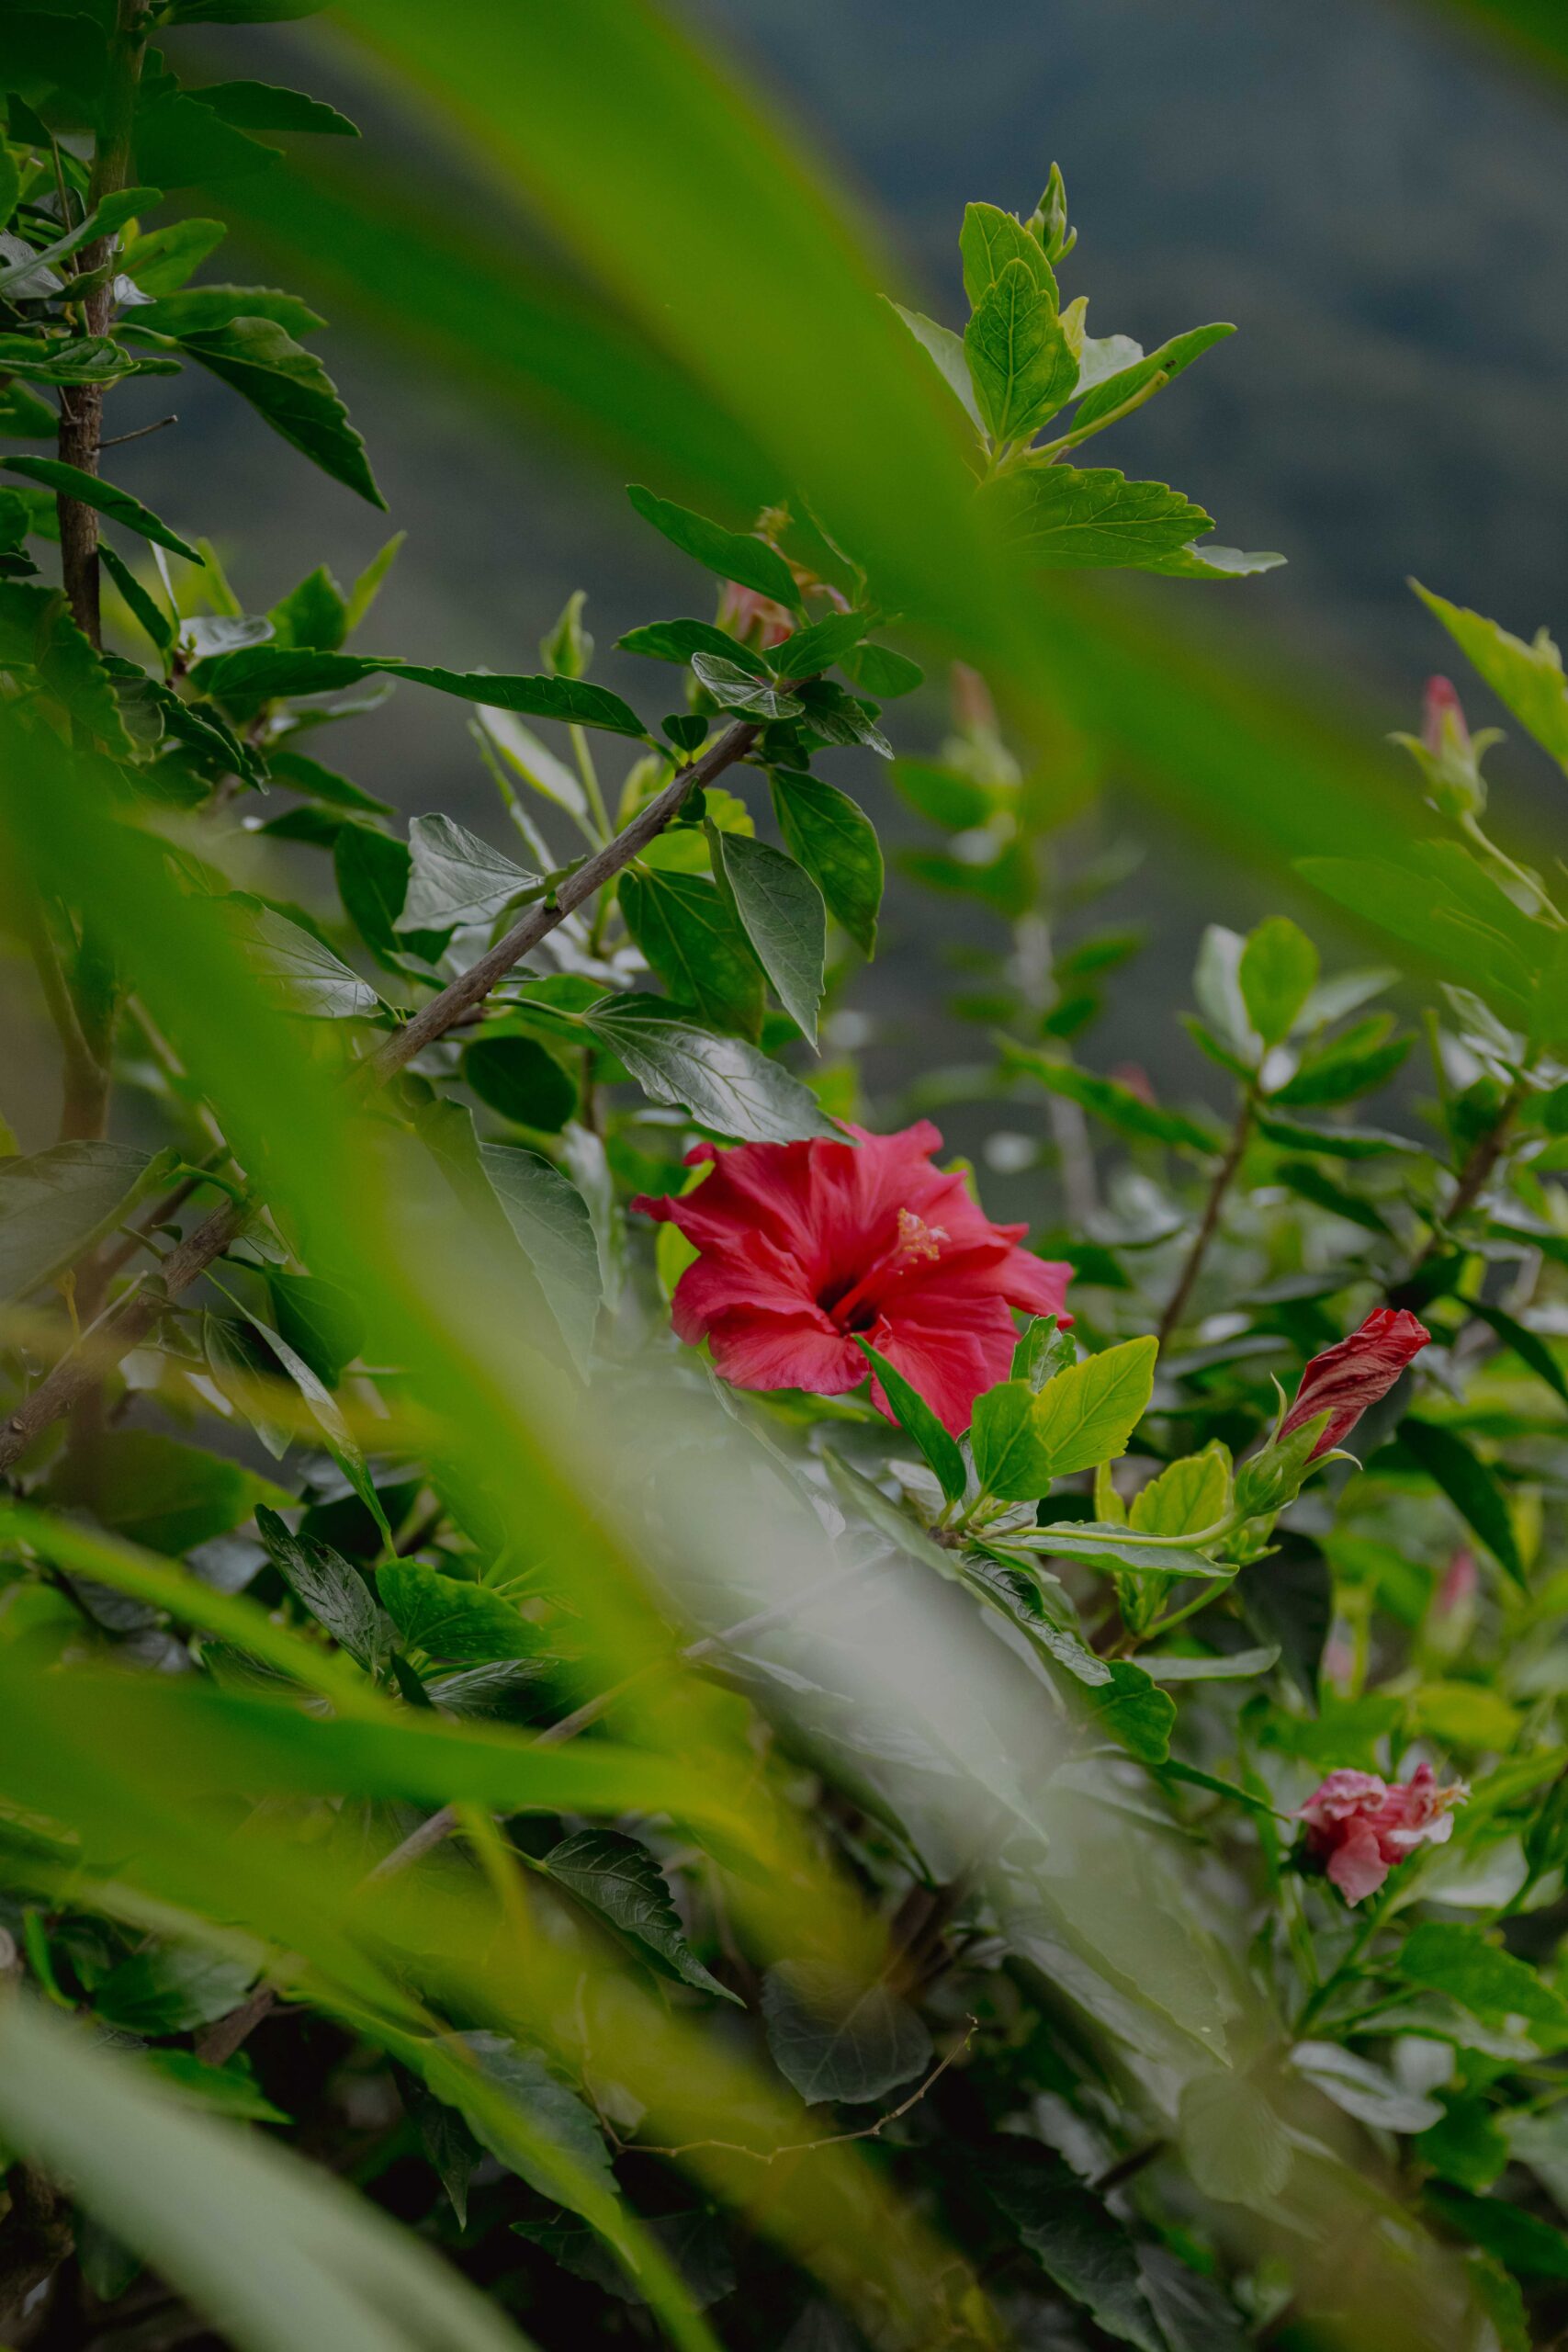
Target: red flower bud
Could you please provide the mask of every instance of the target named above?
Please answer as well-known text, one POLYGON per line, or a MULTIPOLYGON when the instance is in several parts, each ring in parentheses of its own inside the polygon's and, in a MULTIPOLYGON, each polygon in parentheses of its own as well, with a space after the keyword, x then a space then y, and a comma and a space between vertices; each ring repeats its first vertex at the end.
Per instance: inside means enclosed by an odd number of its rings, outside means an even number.
POLYGON ((1469 751, 1471 739, 1460 695, 1450 679, 1436 674, 1427 680, 1423 707, 1423 743, 1434 759, 1441 757, 1450 732, 1461 750, 1469 751))
POLYGON ((1339 1445, 1364 1412, 1386 1394, 1431 1336, 1413 1313, 1383 1307, 1373 1311, 1355 1332, 1314 1358, 1305 1368, 1294 1400, 1280 1429, 1281 1438, 1325 1410, 1331 1416, 1311 1455, 1312 1460, 1339 1445))

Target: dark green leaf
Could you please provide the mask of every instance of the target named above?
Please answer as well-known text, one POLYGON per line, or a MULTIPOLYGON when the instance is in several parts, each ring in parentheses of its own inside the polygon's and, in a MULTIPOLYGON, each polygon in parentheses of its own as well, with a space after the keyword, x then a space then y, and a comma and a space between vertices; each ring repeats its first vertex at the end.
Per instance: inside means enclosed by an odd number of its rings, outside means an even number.
POLYGON ((267 764, 273 781, 329 806, 379 814, 391 814, 391 805, 378 799, 353 782, 307 756, 290 749, 270 752, 267 764))
POLYGON ((269 1002, 277 1010, 311 1017, 333 1018, 375 1012, 378 1002, 375 992, 310 933, 243 893, 207 902, 212 921, 220 924, 247 963, 269 1002))
POLYGON ((822 894, 809 876, 793 859, 747 835, 728 831, 716 834, 721 865, 743 928, 784 1008, 815 1046, 826 953, 826 910, 822 894))
POLYGON ((233 81, 203 85, 193 93, 203 105, 212 109, 224 121, 240 129, 358 137, 357 127, 331 105, 298 91, 254 81, 233 81))
POLYGON ((874 828, 857 803, 837 787, 812 776, 777 770, 771 777, 775 810, 789 848, 817 883, 829 910, 868 957, 874 953, 878 913, 885 882, 884 857, 874 828))
POLYGON ((401 968, 401 951, 396 930, 409 888, 412 857, 405 844, 373 826, 352 821, 342 824, 335 833, 333 848, 334 874, 344 908, 371 954, 392 969, 401 968))
POLYGON ((1108 1682, 1089 1689, 1081 1704, 1091 1720, 1143 1763, 1162 1764, 1168 1758, 1170 1733, 1176 1720, 1176 1707, 1169 1696, 1156 1686, 1148 1672, 1128 1660, 1111 1660, 1108 1682))
POLYGON ((531 1657, 540 1647, 541 1636, 502 1595, 487 1587, 444 1575, 412 1560, 394 1560, 379 1568, 377 1577, 377 1593, 407 1644, 438 1659, 458 1663, 486 1663, 491 1660, 531 1657))
POLYGON ((967 1485, 967 1473, 960 1447, 918 1390, 867 1339, 857 1333, 856 1341, 871 1365, 898 1425, 912 1439, 936 1476, 948 1501, 962 1501, 967 1485))
POLYGON ((90 1468, 69 1456, 57 1465, 44 1491, 54 1505, 69 1508, 88 1502, 102 1525, 153 1551, 177 1555, 239 1525, 262 1502, 288 1502, 287 1496, 238 1464, 152 1430, 116 1428, 102 1432, 95 1445, 90 1468))
POLYGON ((858 685, 880 700, 895 699, 914 690, 923 684, 925 673, 917 663, 891 649, 868 642, 843 657, 842 666, 858 685))
POLYGON ((1529 2211, 1500 2198, 1478 2195, 1447 2184, 1428 2184, 1424 2193, 1427 2205, 1458 2233, 1496 2258, 1509 2270, 1529 2278, 1568 2280, 1568 2234, 1529 2211))
POLYGON ((1495 1477, 1461 1436, 1446 1427, 1408 1415, 1399 1423, 1398 1440, 1511 1577, 1522 1586, 1527 1578, 1503 1493, 1495 1477))
POLYGON ((1302 1535, 1289 1532, 1276 1537, 1276 1551, 1269 1558, 1244 1568, 1236 1587, 1243 1612, 1255 1632, 1280 1647, 1284 1667, 1307 1703, 1315 1705, 1320 1665, 1333 1620, 1333 1579, 1328 1562, 1319 1546, 1302 1535))
POLYGON ((136 310, 133 324, 138 334, 149 330, 181 340, 190 335, 219 334, 242 319, 267 319, 297 339, 321 327, 326 322, 298 297, 276 289, 216 285, 173 292, 136 310))
POLYGON ((1277 1171, 1280 1182, 1302 1198, 1374 1234, 1389 1236, 1392 1230, 1382 1215, 1370 1201, 1337 1183, 1311 1163, 1282 1161, 1277 1171))
POLYGON ((76 253, 103 236, 111 235, 137 213, 149 209, 161 200, 161 187, 138 186, 106 198, 73 226, 44 246, 0 267, 0 298, 19 299, 22 287, 37 271, 47 271, 56 262, 76 253))
POLYGON ((713 1025, 756 1040, 760 1035, 764 1003, 763 976, 723 891, 704 877, 649 867, 628 867, 619 881, 620 905, 632 937, 673 998, 713 1025))
POLYGON ((327 567, 319 566, 305 577, 269 613, 276 640, 279 645, 326 651, 336 651, 343 644, 347 629, 347 604, 327 567))
POLYGON ((328 1387, 336 1387, 345 1366, 360 1355, 365 1340, 365 1321, 355 1300, 341 1284, 315 1276, 294 1273, 277 1267, 267 1267, 265 1279, 279 1332, 287 1344, 328 1387))
POLYGON ((1426 1148, 1407 1138, 1378 1129, 1346 1125, 1319 1127, 1264 1113, 1258 1119, 1258 1131, 1269 1140, 1288 1149, 1350 1159, 1369 1159, 1393 1153, 1418 1156, 1426 1148))
POLYGON ((891 745, 864 705, 834 682, 821 677, 802 683, 795 696, 804 707, 803 726, 828 743, 849 747, 863 744, 889 761, 893 755, 891 745))
POLYGON ((196 96, 167 86, 149 100, 145 96, 136 110, 134 139, 138 168, 163 188, 170 190, 245 175, 273 167, 280 159, 278 151, 230 126, 196 96))
POLYGON ((467 700, 523 715, 554 719, 639 739, 647 735, 641 720, 626 702, 608 690, 588 681, 552 676, 493 675, 488 673, 457 673, 444 669, 389 661, 367 664, 467 700))
POLYGON ((95 1991, 94 2008, 106 2022, 130 2033, 162 2035, 193 2030, 227 2014, 242 2001, 255 1979, 255 1964, 193 1946, 164 1943, 137 1953, 120 1962, 95 1991))
POLYGON ((756 537, 733 533, 693 512, 635 485, 628 488, 628 496, 637 512, 670 540, 721 579, 737 582, 793 610, 798 607, 799 593, 787 561, 773 548, 756 537))
POLYGON ((1568 2040, 1568 2002, 1527 1962, 1507 1951, 1480 1927, 1461 1922, 1427 1920, 1413 1930, 1398 1951, 1397 1972, 1407 1981, 1446 1994, 1485 2020, 1501 2024, 1512 2016, 1522 2017, 1568 2040))
POLYGON ((274 1564, 299 1602, 366 1670, 373 1673, 386 1648, 382 1613, 359 1570, 329 1545, 311 1536, 292 1534, 276 1512, 262 1505, 255 1512, 256 1525, 274 1564))
POLYGON ((1220 1142, 1214 1132, 1183 1114, 1150 1103, 1118 1082, 1082 1069, 1074 1064, 1004 1039, 1000 1046, 1007 1065, 1026 1073, 1052 1092, 1081 1104, 1123 1134, 1141 1140, 1153 1140, 1213 1156, 1220 1142))
POLYGON ((687 1107, 700 1125, 745 1141, 788 1141, 816 1136, 836 1136, 839 1131, 824 1118, 811 1092, 780 1066, 742 1040, 714 1035, 697 1027, 678 1009, 649 997, 608 997, 583 1016, 596 1038, 619 1058, 635 1080, 656 1101, 687 1107))
POLYGON ((1508 1350, 1568 1404, 1568 1378, 1544 1339, 1500 1308, 1474 1300, 1465 1301, 1469 1313, 1486 1323, 1508 1350))
POLYGON ((1345 1041, 1304 1060, 1295 1075, 1271 1095, 1270 1102, 1283 1107, 1328 1106, 1344 1102, 1380 1088, 1402 1066, 1412 1040, 1402 1038, 1359 1049, 1345 1041))
MULTIPOLYGON (((541 2054, 493 2033, 469 2030, 461 2037, 487 2082, 505 2095, 537 2134, 556 2147, 586 2179, 599 2220, 616 2197, 616 2187, 602 2132, 590 2109, 574 2091, 563 2084, 541 2054)), ((465 2116, 477 2138, 504 2165, 540 2194, 578 2210, 580 2201, 569 2195, 557 2170, 546 2161, 525 2156, 514 2141, 497 2131, 480 2108, 467 2108, 465 2116)))
POLYGON ((802 628, 766 653, 769 667, 781 678, 799 679, 812 676, 843 660, 860 641, 873 616, 865 612, 833 612, 802 628))
POLYGON ((193 217, 164 225, 138 236, 119 255, 119 271, 130 278, 153 300, 176 291, 227 235, 226 226, 218 220, 193 217))
POLYGON ((243 317, 224 329, 182 337, 182 348, 250 402, 274 429, 325 472, 378 507, 386 505, 368 468, 362 438, 348 421, 346 411, 320 360, 274 322, 243 317))
POLYGON ((694 655, 701 652, 735 664, 757 678, 767 678, 767 665, 760 655, 710 622, 683 618, 650 624, 632 630, 617 640, 618 649, 683 666, 690 664, 694 655))
POLYGON ((480 1037, 462 1049, 462 1077, 479 1100, 513 1124, 547 1134, 557 1134, 578 1111, 578 1081, 546 1047, 534 1039, 521 1036, 480 1037))
POLYGON ((879 1978, 867 1982, 829 1962, 781 1962, 768 1969, 763 1981, 762 2009, 769 2047, 780 2070, 808 2106, 829 2101, 860 2104, 877 2099, 919 2074, 930 2063, 932 2043, 922 2020, 879 1978))
POLYGON ((131 613, 161 655, 166 656, 175 641, 175 624, 164 608, 140 584, 131 570, 106 541, 99 548, 99 559, 131 613))
POLYGON ((1055 2154, 1033 2142, 1010 2138, 994 2141, 980 2154, 978 2177, 1021 2241, 1064 2294, 1086 2308, 1100 2329, 1143 2352, 1169 2352, 1143 2286, 1136 2249, 1127 2231, 1055 2154))
POLYGON ((718 1982, 691 1951, 662 1872, 651 1853, 635 1838, 613 1830, 589 1830, 571 1837, 553 1848, 544 1858, 545 1871, 571 1893, 654 1953, 671 1974, 689 1984, 738 2003, 739 1998, 718 1982))

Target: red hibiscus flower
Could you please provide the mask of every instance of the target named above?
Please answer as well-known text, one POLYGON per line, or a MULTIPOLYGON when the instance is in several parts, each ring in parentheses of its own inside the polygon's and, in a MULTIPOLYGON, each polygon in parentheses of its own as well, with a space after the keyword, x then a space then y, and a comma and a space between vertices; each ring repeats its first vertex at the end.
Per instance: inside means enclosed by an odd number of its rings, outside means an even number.
POLYGON ((1015 1246, 1027 1227, 993 1225, 972 1200, 962 1173, 943 1173, 930 1163, 942 1138, 930 1122, 882 1137, 851 1127, 856 1143, 824 1140, 694 1148, 687 1164, 713 1159, 713 1170, 693 1192, 678 1197, 640 1198, 632 1204, 659 1220, 673 1222, 700 1254, 680 1278, 673 1298, 674 1329, 688 1344, 708 1340, 717 1371, 737 1386, 759 1390, 795 1387, 830 1396, 854 1389, 866 1376, 866 1362, 852 1335, 863 1334, 910 1382, 954 1435, 968 1428, 976 1396, 1008 1375, 1015 1336, 1010 1307, 1060 1317, 1070 1266, 1041 1261, 1015 1246))
POLYGON ((1303 1375, 1296 1396, 1280 1429, 1281 1438, 1327 1409, 1331 1418, 1313 1450, 1313 1459, 1339 1445, 1364 1412, 1386 1394, 1431 1336, 1413 1313, 1383 1307, 1373 1311, 1356 1331, 1312 1359, 1303 1375))
POLYGON ((1422 1844, 1444 1844, 1452 1834, 1451 1810, 1469 1796, 1464 1782, 1438 1788, 1430 1765, 1422 1761, 1409 1781, 1391 1786, 1375 1775, 1345 1768, 1331 1772, 1301 1808, 1300 1816, 1306 1825, 1306 1849, 1352 1905, 1381 1888, 1390 1871, 1422 1844))

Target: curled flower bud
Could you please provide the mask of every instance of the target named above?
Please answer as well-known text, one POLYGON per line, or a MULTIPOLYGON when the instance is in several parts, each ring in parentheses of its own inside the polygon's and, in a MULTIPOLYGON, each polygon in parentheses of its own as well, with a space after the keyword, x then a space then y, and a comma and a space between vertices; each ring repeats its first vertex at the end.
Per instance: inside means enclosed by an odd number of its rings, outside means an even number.
POLYGON ((1430 1764, 1421 1762, 1409 1781, 1390 1785, 1376 1775, 1344 1768, 1330 1772, 1299 1811, 1305 1826, 1305 1850, 1352 1905, 1381 1888, 1390 1871, 1421 1846, 1442 1844, 1452 1835, 1452 1809, 1468 1799, 1469 1788, 1462 1781, 1445 1788, 1438 1786, 1430 1764))
POLYGON ((1430 804, 1456 822, 1480 815, 1486 804, 1486 784, 1481 771, 1482 755, 1501 738, 1495 729, 1483 729, 1472 736, 1458 692, 1448 678, 1438 674, 1428 679, 1424 695, 1420 737, 1400 732, 1393 738, 1409 751, 1423 773, 1430 804))
POLYGON ((1428 678, 1424 697, 1422 739, 1426 749, 1434 759, 1440 759, 1450 743, 1463 754, 1471 752, 1471 738, 1461 698, 1450 680, 1438 674, 1428 678))
POLYGON ((1339 1445, 1370 1406, 1381 1400, 1432 1336, 1412 1312, 1383 1307, 1374 1310, 1356 1331, 1314 1358, 1308 1364, 1279 1433, 1282 1438, 1326 1410, 1330 1417, 1309 1458, 1314 1459, 1339 1445))

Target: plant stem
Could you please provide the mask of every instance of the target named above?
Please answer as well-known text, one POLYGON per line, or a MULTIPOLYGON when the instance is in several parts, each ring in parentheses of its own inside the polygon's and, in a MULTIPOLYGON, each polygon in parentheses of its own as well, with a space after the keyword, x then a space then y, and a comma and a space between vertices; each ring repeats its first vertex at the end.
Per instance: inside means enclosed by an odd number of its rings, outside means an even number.
MULTIPOLYGON (((1521 1077, 1508 1092, 1491 1125, 1475 1139, 1459 1172, 1454 1192, 1442 1215, 1443 1227, 1452 1227, 1471 1210, 1490 1179, 1506 1144, 1514 1118, 1529 1090, 1526 1079, 1521 1077)), ((1437 1253, 1440 1245, 1440 1232, 1436 1224, 1404 1279, 1407 1284, 1437 1253)), ((1398 1288, 1392 1293, 1397 1303, 1398 1288)))
POLYGON ((607 842, 612 837, 613 830, 585 729, 579 725, 572 725, 569 731, 579 770, 591 808, 599 842, 607 842))
POLYGON ((1255 1111, 1254 1098, 1249 1089, 1243 1098, 1231 1137, 1213 1181, 1202 1217, 1174 1291, 1160 1321, 1157 1336, 1162 1350, 1180 1323, 1219 1222, 1224 1201, 1246 1151, 1250 1137, 1255 1111))
MULTIPOLYGON (((683 771, 598 854, 564 883, 554 902, 536 907, 463 977, 445 989, 362 1068, 374 1079, 387 1080, 462 1018, 515 964, 645 846, 678 812, 688 793, 747 755, 759 735, 755 724, 732 725, 703 758, 683 771)), ((109 1317, 98 1333, 91 1363, 74 1350, 64 1356, 0 1429, 0 1476, 10 1469, 48 1425, 74 1406, 106 1370, 147 1336, 167 1301, 205 1273, 241 1231, 244 1212, 235 1204, 224 1204, 164 1261, 157 1288, 140 1292, 109 1317)))

